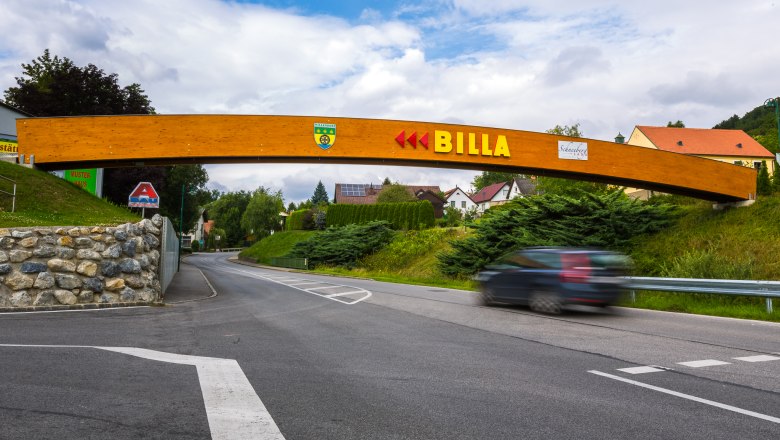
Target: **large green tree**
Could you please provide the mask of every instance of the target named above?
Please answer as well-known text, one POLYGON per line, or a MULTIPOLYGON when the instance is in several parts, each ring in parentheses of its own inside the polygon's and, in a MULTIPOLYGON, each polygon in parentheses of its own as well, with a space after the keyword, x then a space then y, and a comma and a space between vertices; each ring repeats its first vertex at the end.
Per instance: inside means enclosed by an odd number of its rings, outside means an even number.
POLYGON ((484 171, 473 178, 472 185, 476 192, 477 192, 486 187, 498 183, 509 182, 519 175, 518 174, 512 173, 488 171, 484 171))
POLYGON ((284 204, 281 190, 273 193, 268 189, 262 186, 254 191, 241 218, 241 226, 246 234, 254 236, 257 241, 268 236, 273 231, 277 231, 281 230, 280 218, 279 214, 284 210, 284 204))
MULTIPOLYGON (((43 54, 28 64, 22 63, 22 75, 16 78, 16 85, 4 91, 4 100, 10 105, 36 116, 69 116, 92 115, 146 114, 156 113, 140 84, 134 83, 121 88, 117 74, 107 74, 100 68, 92 64, 80 67, 67 57, 53 56, 47 48, 43 54)), ((109 168, 105 170, 103 196, 117 205, 126 205, 131 192, 139 182, 146 181, 151 183, 160 194, 160 214, 169 217, 179 227, 182 198, 182 186, 184 186, 184 231, 190 230, 197 217, 199 206, 208 202, 210 198, 205 187, 208 177, 202 165, 183 165, 170 167, 141 167, 109 168)), ((147 208, 147 216, 153 215, 157 211, 147 208)))
POLYGON ((160 188, 156 188, 160 196, 160 215, 169 217, 178 228, 179 222, 183 221, 184 232, 191 230, 200 213, 201 207, 210 201, 213 196, 205 187, 208 180, 208 175, 205 169, 199 165, 177 165, 170 167, 165 167, 166 176, 160 188))
POLYGON ((253 195, 244 190, 236 192, 229 192, 224 194, 217 200, 211 203, 207 207, 208 214, 210 220, 214 220, 216 227, 224 230, 223 247, 243 245, 245 240, 245 234, 241 224, 241 219, 253 195))
POLYGON ((6 103, 36 116, 111 115, 118 114, 153 114, 155 109, 139 84, 135 83, 122 88, 118 83, 118 76, 114 73, 108 74, 93 64, 78 68, 68 57, 61 58, 56 55, 52 56, 47 48, 43 54, 28 64, 22 64, 22 75, 15 78, 17 85, 6 90, 3 95, 6 103))
POLYGON ((322 182, 320 180, 316 187, 313 195, 310 200, 313 206, 325 205, 329 204, 328 194, 322 182))
POLYGON ((405 185, 397 184, 392 184, 390 185, 384 185, 382 190, 377 197, 377 203, 397 203, 418 201, 418 199, 408 191, 405 185))

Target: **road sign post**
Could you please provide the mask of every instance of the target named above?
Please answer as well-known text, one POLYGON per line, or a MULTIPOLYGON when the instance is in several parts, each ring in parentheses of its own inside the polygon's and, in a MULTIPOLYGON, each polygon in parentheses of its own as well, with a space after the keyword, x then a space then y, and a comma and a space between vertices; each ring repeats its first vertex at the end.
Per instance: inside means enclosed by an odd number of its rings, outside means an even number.
POLYGON ((145 217, 145 208, 155 208, 159 209, 159 203, 160 199, 158 194, 150 182, 140 182, 130 194, 128 205, 130 207, 142 207, 142 217, 145 217))

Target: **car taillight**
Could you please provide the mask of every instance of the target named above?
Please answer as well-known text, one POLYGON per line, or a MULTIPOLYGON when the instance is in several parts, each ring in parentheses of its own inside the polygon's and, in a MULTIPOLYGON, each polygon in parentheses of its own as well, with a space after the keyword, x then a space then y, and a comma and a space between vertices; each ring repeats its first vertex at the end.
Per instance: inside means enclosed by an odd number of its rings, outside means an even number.
POLYGON ((584 283, 588 282, 591 274, 590 260, 586 254, 562 254, 561 256, 562 270, 560 276, 561 283, 584 283))

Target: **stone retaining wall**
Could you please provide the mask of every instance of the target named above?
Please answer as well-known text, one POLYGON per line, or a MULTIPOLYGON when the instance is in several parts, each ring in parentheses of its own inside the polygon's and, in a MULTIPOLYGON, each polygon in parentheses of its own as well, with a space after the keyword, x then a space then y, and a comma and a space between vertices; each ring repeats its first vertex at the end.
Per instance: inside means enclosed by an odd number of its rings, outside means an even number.
POLYGON ((159 274, 162 217, 156 214, 153 218, 114 227, 43 227, 0 229, 0 309, 17 308, 70 306, 135 304, 158 302, 161 297, 159 274))

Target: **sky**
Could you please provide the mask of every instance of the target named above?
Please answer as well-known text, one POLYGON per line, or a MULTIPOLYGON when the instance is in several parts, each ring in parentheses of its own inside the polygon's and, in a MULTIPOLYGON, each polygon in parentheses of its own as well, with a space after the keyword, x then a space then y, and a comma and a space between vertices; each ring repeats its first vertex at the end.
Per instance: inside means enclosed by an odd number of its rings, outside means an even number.
MULTIPOLYGON (((13 86, 21 68, 49 48, 52 54, 72 59, 79 67, 91 63, 119 77, 120 86, 139 82, 159 114, 215 114, 300 115, 392 119, 453 123, 543 132, 558 125, 578 124, 586 138, 612 140, 619 132, 627 137, 636 125, 661 125, 681 119, 688 127, 709 128, 734 114, 741 115, 780 93, 780 50, 775 42, 780 14, 776 0, 713 1, 709 0, 495 0, 341 1, 263 0, 1 0, 0 10, 5 28, 0 43, 0 90, 13 86)), ((444 190, 458 186, 467 190, 476 172, 408 167, 296 164, 205 165, 210 177, 209 187, 224 191, 253 190, 260 186, 282 191, 286 202, 308 200, 321 180, 332 199, 335 183, 378 183, 386 177, 405 184, 438 185, 444 190)))

